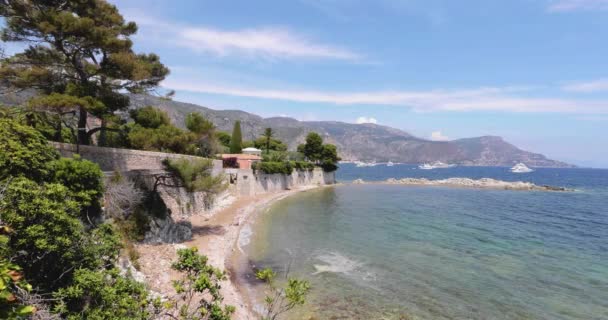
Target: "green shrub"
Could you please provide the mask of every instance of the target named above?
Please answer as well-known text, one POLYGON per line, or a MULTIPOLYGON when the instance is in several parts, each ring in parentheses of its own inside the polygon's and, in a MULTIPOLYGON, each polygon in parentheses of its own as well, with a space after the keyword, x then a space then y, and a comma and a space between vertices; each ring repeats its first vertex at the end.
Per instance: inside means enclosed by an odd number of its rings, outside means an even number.
POLYGON ((294 168, 290 162, 257 162, 254 167, 254 170, 262 172, 268 174, 291 174, 294 168))
POLYGON ((287 160, 287 156, 286 152, 276 151, 272 151, 265 153, 263 156, 263 162, 283 162, 287 160))
MULTIPOLYGON (((181 249, 177 250, 178 260, 172 264, 171 268, 183 274, 182 278, 173 281, 173 286, 177 294, 175 301, 168 301, 168 313, 174 315, 179 315, 179 319, 194 319, 227 320, 231 319, 231 315, 235 312, 235 307, 230 305, 222 305, 223 297, 220 291, 222 281, 227 279, 225 272, 208 264, 208 257, 198 254, 198 250, 195 248, 181 249), (202 299, 192 299, 194 295, 199 295, 202 299)), ((171 316, 171 318, 178 319, 178 317, 171 316)))
POLYGON ((32 284, 46 293, 69 283, 74 271, 80 268, 95 269, 114 261, 119 249, 119 240, 109 225, 103 224, 96 228, 87 230, 80 219, 80 207, 78 202, 71 200, 69 189, 59 184, 51 184, 39 185, 32 181, 24 178, 18 178, 9 185, 0 204, 0 219, 15 232, 10 236, 7 245, 7 255, 22 267, 32 284))
POLYGON ((71 285, 60 289, 54 296, 62 301, 56 306, 55 311, 65 318, 70 319, 151 319, 160 312, 160 300, 152 299, 144 285, 132 279, 120 275, 118 270, 114 268, 109 270, 97 271, 81 269, 75 272, 74 281, 71 285))
POLYGON ((103 185, 102 181, 103 173, 96 163, 82 159, 78 155, 74 155, 74 158, 63 158, 50 162, 49 167, 52 173, 52 181, 66 186, 70 192, 70 197, 84 207, 89 207, 97 204, 103 192, 103 185))
POLYGON ((325 161, 320 165, 324 172, 332 172, 336 171, 339 167, 336 164, 336 163, 329 161, 325 161))
POLYGON ((296 170, 303 171, 313 171, 315 167, 315 166, 313 163, 304 161, 291 161, 292 165, 296 170))
POLYGON ((191 160, 182 158, 180 159, 165 159, 163 162, 165 169, 181 182, 180 186, 185 188, 188 192, 204 192, 210 194, 216 194, 224 190, 226 186, 224 182, 224 177, 220 175, 213 176, 212 172, 213 166, 213 161, 209 159, 201 159, 191 160))
POLYGON ((39 182, 46 178, 50 171, 47 163, 60 157, 53 147, 49 145, 43 135, 34 129, 28 126, 22 125, 13 120, 7 119, 0 119, 0 181, 10 177, 15 177, 22 176, 39 182))

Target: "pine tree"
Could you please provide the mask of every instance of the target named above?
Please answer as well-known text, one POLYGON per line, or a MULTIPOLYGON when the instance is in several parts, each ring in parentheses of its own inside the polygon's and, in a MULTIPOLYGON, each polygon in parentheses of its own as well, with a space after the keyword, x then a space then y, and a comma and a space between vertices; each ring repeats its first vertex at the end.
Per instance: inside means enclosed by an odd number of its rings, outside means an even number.
MULTIPOLYGON (((5 18, 5 26, 2 30, 1 39, 6 42, 16 42, 29 45, 24 51, 0 61, 0 77, 4 85, 17 89, 35 89, 44 94, 62 94, 70 105, 69 96, 87 99, 88 103, 73 105, 73 109, 78 112, 78 141, 83 144, 88 144, 92 135, 101 130, 106 129, 104 125, 87 131, 87 117, 89 113, 102 119, 102 123, 117 110, 125 109, 129 104, 129 98, 122 92, 142 93, 155 88, 169 72, 156 54, 136 54, 132 49, 133 44, 130 38, 138 30, 135 23, 125 21, 115 6, 103 0, 84 0, 76 1, 54 0, 0 0, 0 17, 5 18)), ((56 106, 61 96, 54 96, 56 106)))
POLYGON ((231 139, 230 148, 230 152, 233 153, 241 153, 242 151, 242 137, 240 121, 237 120, 234 125, 234 126, 231 139))

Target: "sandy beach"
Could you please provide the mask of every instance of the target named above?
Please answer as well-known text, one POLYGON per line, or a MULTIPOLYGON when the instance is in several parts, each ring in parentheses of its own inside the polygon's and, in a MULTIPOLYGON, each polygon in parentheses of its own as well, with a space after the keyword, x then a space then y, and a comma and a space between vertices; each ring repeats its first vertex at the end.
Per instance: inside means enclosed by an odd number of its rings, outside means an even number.
MULTIPOLYGON (((208 256, 210 264, 224 270, 229 271, 230 262, 233 256, 238 250, 238 239, 242 227, 255 218, 256 214, 276 201, 297 193, 317 188, 317 185, 274 193, 270 193, 251 197, 233 198, 231 203, 217 210, 211 215, 193 215, 188 219, 192 224, 193 237, 190 241, 179 244, 138 244, 136 247, 140 255, 139 261, 140 271, 145 278, 145 282, 153 291, 169 297, 175 294, 170 281, 178 278, 179 274, 170 269, 171 263, 177 258, 177 249, 189 247, 197 247, 200 253, 208 256)), ((234 280, 234 275, 229 274, 227 280, 222 283, 222 293, 224 297, 224 303, 237 307, 233 319, 257 319, 247 299, 234 280)))

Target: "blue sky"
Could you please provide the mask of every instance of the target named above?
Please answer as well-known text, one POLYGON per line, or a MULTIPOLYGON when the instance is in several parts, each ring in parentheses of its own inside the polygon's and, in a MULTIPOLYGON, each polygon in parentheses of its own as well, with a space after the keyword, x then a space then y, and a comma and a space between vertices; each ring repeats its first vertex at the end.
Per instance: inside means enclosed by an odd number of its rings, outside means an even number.
POLYGON ((177 91, 176 100, 191 102, 218 109, 239 109, 265 116, 288 116, 303 120, 336 120, 348 122, 373 122, 402 129, 423 138, 439 140, 486 135, 499 135, 522 148, 583 166, 608 167, 608 0, 341 0, 211 1, 111 0, 129 20, 138 22, 140 29, 135 41, 137 51, 158 53, 173 72, 162 85, 177 91))

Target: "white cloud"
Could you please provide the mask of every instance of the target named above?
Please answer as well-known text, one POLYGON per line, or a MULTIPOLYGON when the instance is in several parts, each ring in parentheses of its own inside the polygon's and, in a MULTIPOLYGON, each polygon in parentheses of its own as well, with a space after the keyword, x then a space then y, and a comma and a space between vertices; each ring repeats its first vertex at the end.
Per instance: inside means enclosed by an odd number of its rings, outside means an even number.
POLYGON ((577 113, 581 114, 600 113, 608 114, 608 101, 596 101, 569 99, 522 97, 513 95, 528 89, 511 87, 499 88, 482 88, 463 90, 398 91, 342 92, 317 91, 313 90, 292 90, 276 88, 270 89, 251 87, 226 86, 202 82, 192 79, 175 80, 170 78, 164 82, 163 86, 172 89, 203 93, 266 99, 280 100, 309 103, 327 103, 339 105, 388 105, 408 107, 420 112, 441 111, 490 111, 525 112, 577 113))
POLYGON ((362 117, 358 117, 356 121, 357 124, 364 124, 366 123, 377 124, 377 119, 373 118, 374 117, 370 117, 360 116, 362 117))
POLYGON ((285 28, 277 27, 260 27, 235 30, 226 30, 202 26, 188 26, 149 16, 127 8, 124 12, 127 19, 135 21, 142 29, 140 33, 148 40, 152 39, 156 42, 169 46, 186 48, 198 53, 206 53, 222 57, 231 56, 244 56, 254 58, 292 59, 298 58, 343 60, 360 62, 362 56, 354 51, 341 47, 312 40, 306 36, 285 28))
POLYGON ((562 87, 562 89, 566 91, 586 93, 599 92, 604 91, 608 91, 608 79, 600 79, 598 80, 590 81, 586 82, 582 82, 570 84, 562 87))
POLYGON ((441 131, 435 131, 431 133, 430 140, 435 141, 448 141, 449 139, 450 138, 444 135, 443 135, 441 131))
POLYGON ((320 58, 344 60, 355 60, 360 59, 358 55, 348 50, 333 46, 313 42, 300 35, 286 29, 274 28, 263 28, 229 31, 210 28, 196 27, 198 28, 186 28, 179 31, 177 43, 196 51, 207 52, 220 56, 235 55, 266 56, 274 58, 287 58, 291 57, 298 58, 320 58))
POLYGON ((608 10, 608 0, 554 0, 549 4, 548 10, 552 12, 564 12, 582 10, 608 10))

